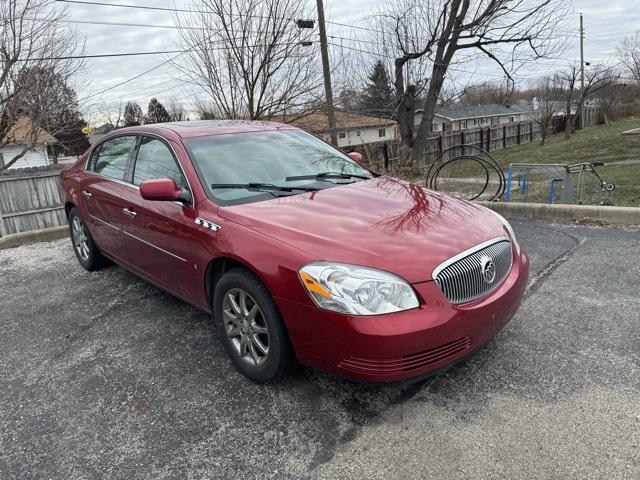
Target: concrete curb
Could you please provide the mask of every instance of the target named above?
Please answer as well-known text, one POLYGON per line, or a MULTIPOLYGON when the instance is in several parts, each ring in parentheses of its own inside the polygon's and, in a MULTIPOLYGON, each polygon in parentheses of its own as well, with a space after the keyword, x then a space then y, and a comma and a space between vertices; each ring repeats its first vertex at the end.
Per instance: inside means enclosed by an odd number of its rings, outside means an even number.
POLYGON ((62 227, 57 227, 13 234, 2 237, 0 237, 0 250, 17 247, 23 245, 39 242, 48 241, 67 237, 69 234, 68 226, 60 226, 62 227))
POLYGON ((594 222, 611 225, 626 226, 640 226, 640 208, 626 207, 549 204, 492 202, 483 202, 478 203, 495 211, 506 217, 517 217, 541 220, 558 223, 594 222))

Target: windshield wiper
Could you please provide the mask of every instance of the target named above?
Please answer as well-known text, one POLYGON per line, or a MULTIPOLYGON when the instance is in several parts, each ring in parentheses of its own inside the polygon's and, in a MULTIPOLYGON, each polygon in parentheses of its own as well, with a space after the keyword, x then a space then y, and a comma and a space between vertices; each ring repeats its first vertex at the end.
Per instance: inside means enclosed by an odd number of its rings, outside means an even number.
POLYGON ((245 189, 251 191, 281 191, 285 192, 302 191, 316 191, 320 190, 319 188, 305 187, 298 187, 280 186, 268 183, 254 182, 249 183, 225 184, 213 184, 209 187, 213 189, 245 189))
POLYGON ((285 181, 307 180, 311 180, 315 179, 319 180, 326 179, 345 179, 356 178, 366 180, 370 179, 373 177, 363 175, 343 173, 344 172, 332 172, 323 172, 315 174, 307 175, 285 177, 285 181))

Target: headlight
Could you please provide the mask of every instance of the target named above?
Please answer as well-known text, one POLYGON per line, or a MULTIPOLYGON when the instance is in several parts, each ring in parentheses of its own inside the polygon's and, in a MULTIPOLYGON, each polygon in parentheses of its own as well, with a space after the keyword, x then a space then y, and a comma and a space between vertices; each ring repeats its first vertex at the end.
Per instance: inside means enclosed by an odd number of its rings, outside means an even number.
POLYGON ((496 212, 490 209, 488 210, 495 215, 503 224, 507 230, 511 239, 513 243, 517 243, 516 237, 514 232, 510 224, 503 216, 496 212))
POLYGON ((320 308, 353 315, 377 315, 415 308, 419 306, 418 300, 411 286, 403 279, 393 274, 369 268, 352 265, 318 262, 305 265, 298 273, 303 284, 315 302, 320 308))

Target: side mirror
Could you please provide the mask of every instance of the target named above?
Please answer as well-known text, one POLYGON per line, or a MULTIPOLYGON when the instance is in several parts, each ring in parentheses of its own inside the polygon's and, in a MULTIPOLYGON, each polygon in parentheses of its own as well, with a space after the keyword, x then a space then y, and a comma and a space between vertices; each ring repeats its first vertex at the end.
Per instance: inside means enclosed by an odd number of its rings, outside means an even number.
POLYGON ((351 152, 347 154, 350 158, 356 162, 361 165, 364 165, 363 156, 358 152, 351 152))
POLYGON ((142 198, 152 201, 182 201, 186 203, 190 203, 191 197, 189 192, 178 187, 173 179, 166 178, 159 179, 152 179, 141 182, 140 191, 142 198))

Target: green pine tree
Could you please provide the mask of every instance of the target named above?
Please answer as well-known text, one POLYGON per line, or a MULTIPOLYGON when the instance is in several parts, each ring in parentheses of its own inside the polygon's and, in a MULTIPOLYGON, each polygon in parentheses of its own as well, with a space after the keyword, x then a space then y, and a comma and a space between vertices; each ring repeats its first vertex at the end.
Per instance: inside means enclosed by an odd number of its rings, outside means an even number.
POLYGON ((137 103, 133 102, 129 102, 125 105, 124 114, 124 126, 127 127, 134 126, 138 126, 142 124, 144 119, 143 113, 141 107, 137 103))
POLYGON ((145 123, 150 124, 160 123, 167 122, 171 121, 171 118, 165 107, 155 98, 152 98, 149 102, 147 114, 145 123))
POLYGON ((362 100, 360 109, 362 113, 376 116, 389 117, 393 115, 395 99, 388 74, 382 61, 378 60, 374 65, 371 73, 368 78, 368 82, 362 100))

